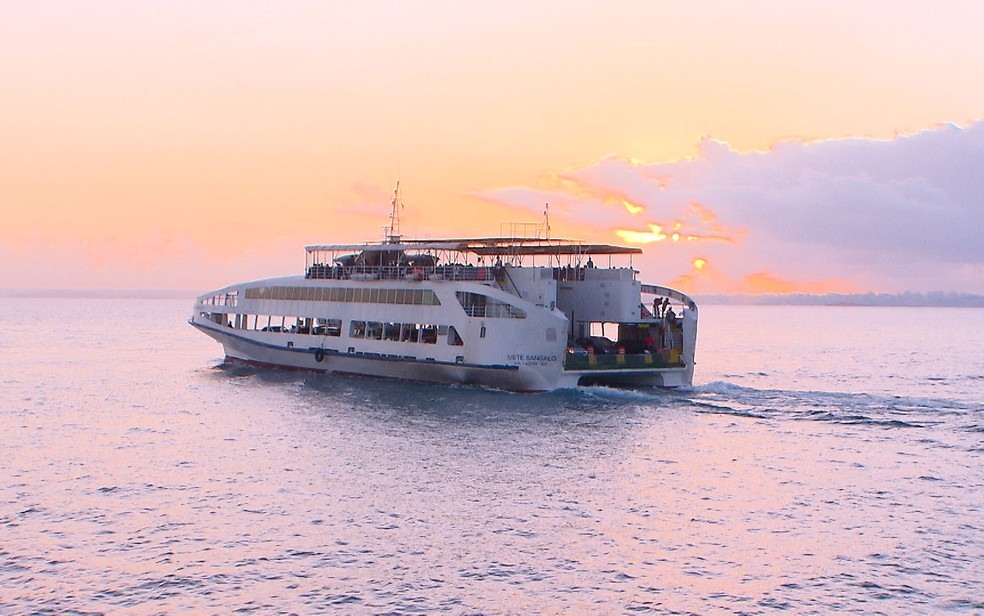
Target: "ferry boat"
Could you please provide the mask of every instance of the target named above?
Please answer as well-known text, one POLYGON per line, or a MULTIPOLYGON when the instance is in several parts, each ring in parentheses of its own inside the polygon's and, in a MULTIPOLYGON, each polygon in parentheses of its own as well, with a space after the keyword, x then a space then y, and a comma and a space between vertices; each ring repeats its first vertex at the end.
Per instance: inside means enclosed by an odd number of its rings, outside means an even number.
POLYGON ((549 238, 549 226, 513 225, 508 233, 495 237, 430 240, 405 239, 399 236, 396 199, 389 233, 382 242, 306 246, 304 274, 239 283, 197 297, 190 324, 222 344, 228 363, 451 384, 476 385, 518 392, 541 392, 587 385, 679 387, 692 385, 699 309, 693 299, 674 289, 641 282, 631 260, 642 249, 549 238))

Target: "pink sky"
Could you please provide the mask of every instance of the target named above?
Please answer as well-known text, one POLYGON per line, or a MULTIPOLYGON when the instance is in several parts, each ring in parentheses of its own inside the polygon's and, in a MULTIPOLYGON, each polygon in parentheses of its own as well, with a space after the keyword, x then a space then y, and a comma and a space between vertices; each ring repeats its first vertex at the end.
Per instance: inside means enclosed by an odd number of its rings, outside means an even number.
POLYGON ((250 2, 7 2, 0 12, 0 288, 211 288, 246 279, 301 272, 303 244, 377 239, 386 223, 389 194, 399 176, 407 205, 404 233, 429 236, 497 233, 501 222, 535 220, 547 200, 557 232, 616 243, 669 237, 646 244, 647 256, 635 262, 648 282, 672 282, 692 291, 984 291, 984 253, 974 232, 984 228, 984 193, 979 178, 984 156, 984 52, 978 34, 984 15, 978 3, 816 2, 500 2, 250 2), (694 239, 672 241, 672 231, 694 239))

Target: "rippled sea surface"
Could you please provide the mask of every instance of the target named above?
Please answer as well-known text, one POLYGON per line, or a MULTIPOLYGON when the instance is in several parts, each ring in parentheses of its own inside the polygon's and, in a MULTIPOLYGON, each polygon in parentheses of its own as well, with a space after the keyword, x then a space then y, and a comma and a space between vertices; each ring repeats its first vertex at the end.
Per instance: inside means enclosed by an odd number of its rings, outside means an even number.
POLYGON ((685 391, 587 389, 535 395, 222 367, 220 347, 185 324, 191 300, 1 299, 0 304, 0 613, 437 613, 467 614, 590 613, 905 613, 984 612, 984 314, 983 310, 702 306, 695 388, 685 391))

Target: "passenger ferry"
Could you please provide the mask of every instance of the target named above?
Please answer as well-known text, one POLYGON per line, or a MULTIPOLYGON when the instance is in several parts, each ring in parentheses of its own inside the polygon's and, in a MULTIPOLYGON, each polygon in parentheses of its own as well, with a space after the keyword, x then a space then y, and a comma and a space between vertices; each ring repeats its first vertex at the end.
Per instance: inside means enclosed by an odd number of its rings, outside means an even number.
MULTIPOLYGON (((533 233, 515 233, 531 226, 513 225, 510 232, 497 237, 432 240, 403 239, 397 231, 378 243, 306 246, 305 274, 235 284, 197 297, 190 324, 221 343, 228 363, 453 384, 477 385, 511 391, 538 392, 588 385, 680 387, 692 385, 698 314, 694 300, 677 290, 641 282, 631 260, 641 249, 549 238, 549 225, 536 225, 533 233)), ((395 198, 390 230, 399 230, 395 198)))

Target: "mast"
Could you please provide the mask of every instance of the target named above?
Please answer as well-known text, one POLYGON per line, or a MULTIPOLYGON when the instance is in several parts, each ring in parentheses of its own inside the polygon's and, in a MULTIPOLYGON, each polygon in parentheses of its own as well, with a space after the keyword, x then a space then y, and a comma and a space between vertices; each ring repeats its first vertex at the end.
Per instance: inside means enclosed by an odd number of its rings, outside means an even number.
POLYGON ((402 203, 399 192, 400 188, 398 179, 394 192, 390 220, 390 225, 387 232, 387 242, 394 244, 399 243, 401 238, 400 227, 400 210, 402 207, 402 203))

